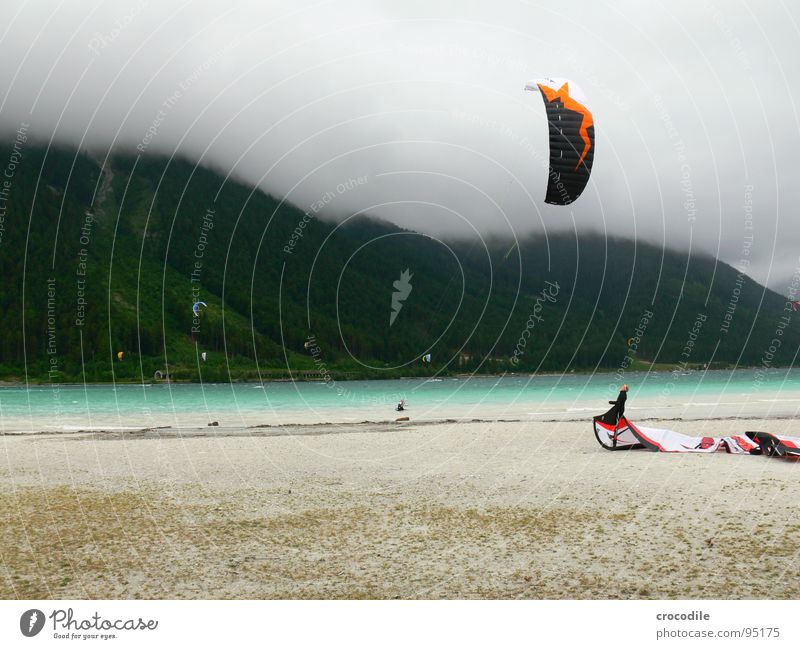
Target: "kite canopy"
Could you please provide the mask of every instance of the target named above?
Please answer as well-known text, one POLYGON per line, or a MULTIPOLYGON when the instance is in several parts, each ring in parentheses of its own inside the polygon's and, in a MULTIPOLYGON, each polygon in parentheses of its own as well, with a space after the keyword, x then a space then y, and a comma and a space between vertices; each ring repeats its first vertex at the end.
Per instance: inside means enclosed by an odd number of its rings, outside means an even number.
POLYGON ((201 306, 205 308, 208 305, 204 302, 201 301, 194 303, 192 309, 195 317, 199 316, 200 308, 201 306))
POLYGON ((613 408, 603 415, 595 417, 593 423, 595 437, 601 446, 608 450, 620 450, 645 449, 653 451, 673 453, 710 453, 718 451, 725 451, 732 454, 748 454, 800 458, 800 438, 774 435, 762 432, 747 432, 743 435, 734 435, 719 437, 696 437, 673 431, 638 426, 624 417, 616 421, 615 409, 613 408))
POLYGON ((545 105, 549 128, 550 153, 547 190, 545 200, 548 204, 567 205, 573 202, 581 195, 590 177, 595 149, 595 133, 592 113, 586 108, 584 95, 574 83, 562 78, 546 78, 529 81, 524 88, 532 91, 539 90, 545 105))

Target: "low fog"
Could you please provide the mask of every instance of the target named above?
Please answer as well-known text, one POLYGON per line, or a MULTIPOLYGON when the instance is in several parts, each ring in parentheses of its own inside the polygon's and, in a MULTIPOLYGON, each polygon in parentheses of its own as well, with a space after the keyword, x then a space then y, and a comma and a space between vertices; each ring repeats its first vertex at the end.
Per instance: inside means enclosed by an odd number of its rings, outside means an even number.
POLYGON ((782 293, 799 262, 798 179, 800 73, 797 66, 800 10, 795 4, 746 2, 572 2, 306 1, 173 2, 135 1, 6 1, 0 37, 0 127, 9 138, 25 122, 37 143, 71 144, 104 156, 110 149, 183 157, 283 197, 307 211, 324 196, 334 194, 319 212, 332 219, 367 212, 406 227, 441 236, 522 236, 543 230, 596 231, 714 255, 738 267, 748 237, 754 237, 748 274, 782 293), (582 197, 570 207, 545 206, 547 126, 541 97, 523 90, 526 80, 544 76, 567 77, 581 86, 596 120, 596 150, 592 180, 582 197))

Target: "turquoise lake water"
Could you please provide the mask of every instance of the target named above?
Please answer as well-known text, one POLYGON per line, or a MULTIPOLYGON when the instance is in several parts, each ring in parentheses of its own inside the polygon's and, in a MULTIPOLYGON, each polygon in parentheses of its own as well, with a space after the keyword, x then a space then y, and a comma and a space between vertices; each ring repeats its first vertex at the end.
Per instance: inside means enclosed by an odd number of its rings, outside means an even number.
MULTIPOLYGON (((127 418, 141 416, 144 420, 182 413, 264 412, 273 414, 310 412, 325 413, 347 412, 357 416, 360 411, 393 413, 393 405, 404 398, 416 414, 440 410, 474 412, 477 407, 500 414, 506 409, 548 410, 603 411, 617 393, 617 376, 606 373, 591 375, 481 377, 321 383, 203 384, 103 385, 71 385, 0 388, 0 421, 34 418, 60 419, 93 418, 115 415, 127 418)), ((800 369, 775 370, 759 375, 753 369, 730 371, 689 372, 679 375, 667 372, 626 373, 624 379, 631 386, 629 405, 651 403, 713 406, 723 402, 789 402, 800 394, 800 369)))

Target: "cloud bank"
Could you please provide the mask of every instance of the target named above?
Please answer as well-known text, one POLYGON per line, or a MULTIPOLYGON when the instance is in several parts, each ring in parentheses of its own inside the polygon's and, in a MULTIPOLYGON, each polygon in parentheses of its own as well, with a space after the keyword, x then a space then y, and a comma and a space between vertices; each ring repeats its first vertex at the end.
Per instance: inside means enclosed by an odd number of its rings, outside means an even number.
POLYGON ((795 5, 705 1, 664 3, 528 2, 307 1, 157 3, 152 1, 26 2, 6 2, 6 24, 0 33, 0 128, 11 137, 24 121, 36 140, 82 146, 102 155, 111 149, 187 157, 309 209, 328 196, 323 212, 335 219, 363 211, 434 235, 526 235, 544 230, 592 230, 715 255, 736 266, 746 258, 748 274, 782 292, 799 261, 798 182, 800 72, 796 66, 800 11, 795 5), (595 117, 597 146, 592 181, 581 199, 569 208, 545 205, 547 129, 541 98, 522 89, 529 78, 559 75, 576 81, 588 97, 595 117))

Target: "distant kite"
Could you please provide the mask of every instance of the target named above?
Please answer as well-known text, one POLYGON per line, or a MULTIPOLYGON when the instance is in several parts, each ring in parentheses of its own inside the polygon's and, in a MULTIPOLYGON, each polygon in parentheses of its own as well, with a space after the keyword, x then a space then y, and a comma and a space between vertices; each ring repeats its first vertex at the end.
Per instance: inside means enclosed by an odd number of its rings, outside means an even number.
POLYGON ((201 306, 205 308, 208 306, 205 302, 200 301, 195 303, 194 304, 192 308, 195 317, 199 317, 200 308, 201 306))

